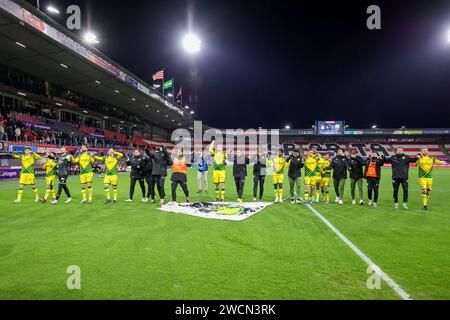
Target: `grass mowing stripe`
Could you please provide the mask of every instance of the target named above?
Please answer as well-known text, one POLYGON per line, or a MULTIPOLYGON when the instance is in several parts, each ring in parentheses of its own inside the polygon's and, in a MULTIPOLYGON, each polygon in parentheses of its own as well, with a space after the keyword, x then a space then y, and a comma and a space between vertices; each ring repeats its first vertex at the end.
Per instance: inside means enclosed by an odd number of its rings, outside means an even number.
POLYGON ((320 219, 346 244, 369 266, 373 268, 373 270, 379 270, 380 277, 404 300, 413 300, 411 296, 403 289, 387 274, 366 255, 344 235, 340 231, 315 209, 309 204, 305 205, 320 219))

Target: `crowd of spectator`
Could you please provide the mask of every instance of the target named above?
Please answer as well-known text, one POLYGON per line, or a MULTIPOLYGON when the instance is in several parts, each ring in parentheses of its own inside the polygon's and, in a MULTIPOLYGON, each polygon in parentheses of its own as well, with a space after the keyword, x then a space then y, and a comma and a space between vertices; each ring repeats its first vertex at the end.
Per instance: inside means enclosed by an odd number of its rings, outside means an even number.
POLYGON ((110 131, 88 127, 77 124, 71 124, 72 131, 66 132, 53 129, 55 119, 53 111, 50 109, 46 111, 28 107, 15 107, 15 108, 0 106, 0 141, 30 142, 62 146, 67 145, 78 146, 83 144, 88 146, 102 148, 111 148, 124 147, 128 148, 145 147, 144 143, 137 144, 136 142, 143 139, 137 139, 121 133, 114 133, 110 131), (19 119, 27 118, 31 117, 31 120, 24 122, 19 119))

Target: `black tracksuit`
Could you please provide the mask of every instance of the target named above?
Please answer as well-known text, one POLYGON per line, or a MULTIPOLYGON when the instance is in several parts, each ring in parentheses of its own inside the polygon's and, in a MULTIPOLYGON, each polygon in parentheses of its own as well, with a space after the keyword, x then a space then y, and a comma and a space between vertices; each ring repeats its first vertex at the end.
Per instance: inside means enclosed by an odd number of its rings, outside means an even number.
POLYGON ((372 201, 372 198, 375 203, 378 201, 379 193, 379 185, 381 177, 381 168, 384 164, 384 160, 379 158, 373 160, 369 158, 367 158, 365 164, 365 168, 364 177, 366 178, 368 186, 368 199, 372 201), (368 171, 371 164, 371 163, 375 163, 375 167, 376 175, 375 177, 371 177, 367 176, 368 171))
POLYGON ((264 186, 266 174, 266 165, 267 157, 264 155, 258 155, 254 158, 253 175, 253 197, 255 198, 257 197, 258 183, 260 191, 259 194, 259 198, 261 201, 264 193, 264 186))
POLYGON ((57 160, 57 164, 56 173, 58 177, 59 182, 58 189, 56 197, 56 200, 59 200, 63 190, 68 198, 72 198, 69 190, 67 186, 67 181, 69 174, 69 167, 71 163, 71 161, 69 157, 68 159, 68 155, 61 155, 57 160))
POLYGON ((396 154, 389 158, 385 159, 385 163, 390 163, 392 166, 393 191, 394 202, 398 204, 398 197, 400 186, 401 184, 403 191, 403 203, 408 203, 408 189, 409 167, 411 163, 414 163, 418 160, 410 157, 404 154, 396 154))
POLYGON ((347 170, 349 163, 349 161, 347 157, 339 155, 336 155, 332 160, 330 168, 334 169, 333 170, 333 182, 336 195, 338 197, 341 199, 343 198, 344 189, 345 185, 345 182, 347 178, 347 170))
MULTIPOLYGON (((152 169, 153 165, 152 164, 152 160, 148 157, 146 158, 145 159, 145 167, 144 172, 145 180, 147 184, 147 193, 146 197, 149 198, 150 198, 151 194, 150 195, 151 185, 151 181, 152 169)), ((148 150, 145 150, 146 154, 149 155, 148 150)))
POLYGON ((156 185, 160 199, 165 199, 165 191, 164 189, 165 179, 167 175, 167 167, 172 165, 172 160, 169 154, 165 148, 161 151, 157 151, 153 153, 150 153, 150 157, 152 162, 152 170, 150 182, 150 196, 153 201, 155 198, 155 185, 156 185))
POLYGON ((145 185, 144 181, 145 175, 145 171, 147 164, 147 160, 141 156, 137 157, 133 155, 132 157, 128 158, 126 162, 128 166, 131 166, 130 179, 130 199, 133 199, 136 182, 140 182, 139 183, 142 193, 142 198, 145 198, 146 194, 145 193, 145 185))
POLYGON ((247 175, 247 165, 249 162, 248 158, 247 158, 243 156, 235 156, 234 158, 233 171, 233 176, 235 181, 237 193, 238 195, 238 199, 242 199, 244 190, 245 179, 247 175))
POLYGON ((287 162, 291 161, 290 162, 290 163, 288 171, 288 177, 291 178, 297 178, 301 177, 301 170, 304 166, 303 160, 301 156, 296 157, 292 156, 291 156, 286 159, 287 162))

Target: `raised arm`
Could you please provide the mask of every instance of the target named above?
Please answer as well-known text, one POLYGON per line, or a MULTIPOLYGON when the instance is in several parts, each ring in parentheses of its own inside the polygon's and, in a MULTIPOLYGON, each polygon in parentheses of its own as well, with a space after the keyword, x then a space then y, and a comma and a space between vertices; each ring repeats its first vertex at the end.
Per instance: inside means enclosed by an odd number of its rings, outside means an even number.
POLYGON ((214 147, 215 141, 212 141, 212 142, 209 147, 209 151, 212 156, 216 155, 215 154, 215 149, 214 147))
POLYGON ((125 155, 117 151, 115 151, 114 154, 115 154, 117 159, 120 159, 125 155))

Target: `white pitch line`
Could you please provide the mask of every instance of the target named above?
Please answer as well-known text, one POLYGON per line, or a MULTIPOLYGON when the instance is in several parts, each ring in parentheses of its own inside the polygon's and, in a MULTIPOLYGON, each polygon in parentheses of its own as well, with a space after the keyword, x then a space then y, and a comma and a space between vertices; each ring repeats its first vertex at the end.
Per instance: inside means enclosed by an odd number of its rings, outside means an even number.
POLYGON ((345 243, 369 266, 374 270, 380 270, 380 276, 400 297, 404 300, 413 300, 413 298, 403 289, 387 274, 366 255, 357 247, 331 223, 315 209, 309 204, 305 205, 320 219, 345 243))

